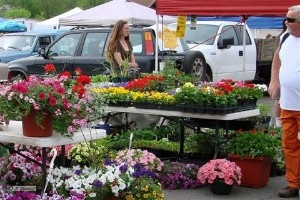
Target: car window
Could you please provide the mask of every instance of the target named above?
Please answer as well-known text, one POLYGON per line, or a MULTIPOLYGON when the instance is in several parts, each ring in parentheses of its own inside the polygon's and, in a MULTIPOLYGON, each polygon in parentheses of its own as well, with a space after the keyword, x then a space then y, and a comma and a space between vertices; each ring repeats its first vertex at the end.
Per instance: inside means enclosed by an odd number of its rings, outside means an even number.
POLYGON ((0 46, 1 48, 6 50, 8 49, 13 50, 24 51, 28 51, 33 47, 35 36, 27 35, 2 35, 4 36, 0 37, 0 46))
MULTIPOLYGON (((190 24, 186 24, 186 27, 185 34, 184 38, 188 44, 200 44, 213 45, 215 40, 215 37, 217 33, 219 27, 217 25, 201 24, 197 24, 195 28, 190 29, 190 24)), ((171 27, 176 29, 177 24, 172 24, 171 27)))
POLYGON ((35 47, 34 51, 37 52, 39 48, 44 48, 48 46, 51 42, 51 37, 53 36, 42 36, 44 37, 39 37, 37 44, 35 47))
POLYGON ((143 49, 143 42, 142 35, 140 34, 135 33, 131 33, 130 35, 130 39, 133 49, 133 53, 142 53, 143 49))
POLYGON ((102 56, 103 54, 105 44, 106 38, 107 40, 108 33, 87 33, 84 43, 83 48, 81 54, 83 56, 102 56))
POLYGON ((218 44, 222 44, 222 40, 226 38, 229 39, 227 38, 232 38, 233 36, 234 40, 234 44, 232 45, 239 45, 238 39, 237 35, 233 26, 229 25, 230 26, 224 26, 221 31, 220 38, 219 36, 218 44))
MULTIPOLYGON (((239 38, 239 44, 242 45, 243 43, 243 30, 244 26, 242 25, 237 25, 239 26, 235 26, 235 29, 238 34, 239 38)), ((247 45, 251 45, 252 43, 247 29, 246 31, 246 36, 245 40, 246 38, 245 42, 246 40, 245 44, 247 45)))
POLYGON ((61 38, 56 42, 49 48, 48 53, 51 56, 73 56, 75 55, 75 51, 80 39, 81 34, 80 33, 76 33, 74 34, 70 34, 66 35, 61 38))
MULTIPOLYGON (((143 41, 142 34, 138 33, 130 33, 130 35, 129 39, 132 45, 133 49, 133 53, 142 53, 143 51, 143 41)), ((110 41, 111 34, 111 32, 108 37, 107 43, 105 49, 107 49, 108 43, 109 39, 110 41)))

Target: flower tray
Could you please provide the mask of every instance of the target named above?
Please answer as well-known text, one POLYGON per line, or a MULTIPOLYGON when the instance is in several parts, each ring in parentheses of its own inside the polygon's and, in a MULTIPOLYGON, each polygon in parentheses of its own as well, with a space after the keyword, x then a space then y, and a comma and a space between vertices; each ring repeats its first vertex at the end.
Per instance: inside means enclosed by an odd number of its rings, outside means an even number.
POLYGON ((242 111, 254 109, 257 107, 256 102, 257 104, 257 99, 247 99, 243 100, 238 100, 238 110, 236 111, 242 111))
POLYGON ((160 104, 156 104, 143 102, 133 102, 133 103, 132 105, 137 108, 146 109, 160 109, 160 104))
POLYGON ((180 105, 176 105, 176 110, 182 111, 185 112, 195 113, 208 114, 218 114, 223 115, 232 113, 237 112, 238 108, 237 106, 227 107, 216 107, 212 106, 208 107, 195 105, 191 104, 178 104, 180 105))
POLYGON ((108 105, 109 106, 124 107, 128 107, 132 106, 132 102, 109 102, 108 105))
POLYGON ((233 113, 237 111, 238 109, 238 107, 222 107, 224 108, 218 107, 206 107, 208 108, 204 108, 204 113, 209 114, 216 114, 223 115, 233 113))

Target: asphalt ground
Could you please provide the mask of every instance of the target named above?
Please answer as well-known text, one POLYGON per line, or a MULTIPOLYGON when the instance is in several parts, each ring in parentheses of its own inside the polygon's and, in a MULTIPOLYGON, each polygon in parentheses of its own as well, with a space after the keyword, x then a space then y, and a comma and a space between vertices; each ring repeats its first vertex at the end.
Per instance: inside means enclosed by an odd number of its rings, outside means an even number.
MULTIPOLYGON (((236 186, 235 185, 230 195, 216 195, 211 193, 209 187, 202 187, 197 189, 177 190, 164 190, 166 200, 283 200, 278 195, 278 191, 286 186, 285 178, 283 175, 281 176, 270 177, 267 185, 263 187, 257 189, 248 187, 236 186)), ((293 198, 287 198, 292 200, 296 200, 299 198, 295 197, 293 198)))

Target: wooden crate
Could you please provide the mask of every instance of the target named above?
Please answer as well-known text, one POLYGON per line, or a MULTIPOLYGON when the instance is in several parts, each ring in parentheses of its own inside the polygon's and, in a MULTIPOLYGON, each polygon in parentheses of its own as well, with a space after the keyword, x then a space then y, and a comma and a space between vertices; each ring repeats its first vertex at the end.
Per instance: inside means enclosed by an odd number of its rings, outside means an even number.
POLYGON ((272 39, 258 39, 256 40, 257 52, 257 60, 260 61, 271 61, 273 58, 274 53, 276 49, 275 44, 275 38, 270 38, 272 39))

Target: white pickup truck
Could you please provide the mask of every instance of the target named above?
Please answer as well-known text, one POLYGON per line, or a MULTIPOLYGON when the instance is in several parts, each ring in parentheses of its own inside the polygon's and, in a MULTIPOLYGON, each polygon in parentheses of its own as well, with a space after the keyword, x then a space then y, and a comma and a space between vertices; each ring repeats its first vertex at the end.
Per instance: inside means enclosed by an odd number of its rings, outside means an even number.
MULTIPOLYGON (((203 53, 207 64, 205 70, 206 72, 205 79, 211 81, 219 81, 222 79, 231 79, 235 81, 241 80, 252 81, 257 78, 256 72, 259 70, 260 64, 257 60, 257 55, 259 51, 256 46, 255 40, 247 24, 244 31, 244 24, 226 21, 198 21, 195 26, 191 27, 190 22, 187 22, 185 34, 184 38, 187 42, 191 50, 199 51, 203 53)), ((272 58, 268 62, 263 65, 269 65, 270 68, 272 58)), ((176 28, 177 24, 171 24, 171 28, 176 28)))

